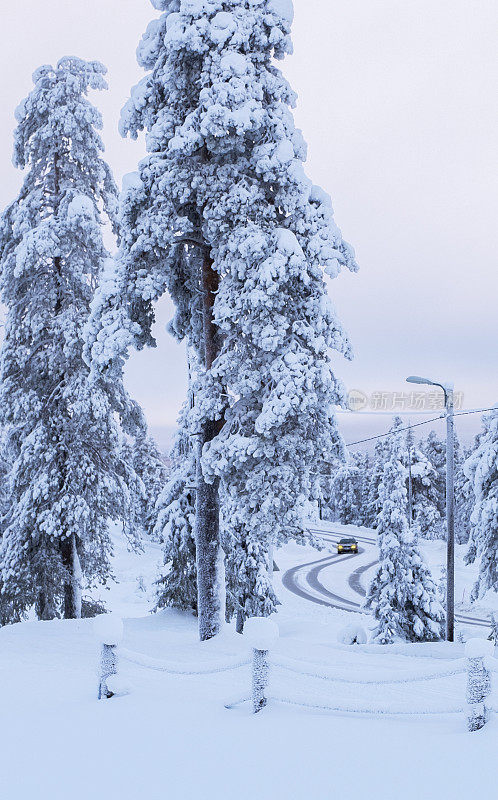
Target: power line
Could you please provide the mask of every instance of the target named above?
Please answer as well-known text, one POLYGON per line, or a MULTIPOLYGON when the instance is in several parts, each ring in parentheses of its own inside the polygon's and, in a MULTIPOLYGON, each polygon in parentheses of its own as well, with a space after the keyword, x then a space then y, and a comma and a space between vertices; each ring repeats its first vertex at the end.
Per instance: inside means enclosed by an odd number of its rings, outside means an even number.
MULTIPOLYGON (((442 414, 437 417, 398 429, 395 432, 391 431, 354 442, 346 444, 346 447, 351 447, 360 444, 388 437, 396 434, 402 432, 446 418, 446 414, 442 414)), ((489 408, 468 410, 460 412, 454 413, 452 417, 482 413, 498 409, 497 405, 489 408)), ((395 412, 392 416, 396 416, 395 412)))
POLYGON ((420 426, 425 425, 438 420, 446 418, 443 414, 437 417, 418 423, 408 426, 401 428, 396 429, 396 431, 389 431, 385 433, 374 436, 351 443, 346 444, 346 447, 351 447, 363 443, 391 436, 401 432, 407 431, 420 426))

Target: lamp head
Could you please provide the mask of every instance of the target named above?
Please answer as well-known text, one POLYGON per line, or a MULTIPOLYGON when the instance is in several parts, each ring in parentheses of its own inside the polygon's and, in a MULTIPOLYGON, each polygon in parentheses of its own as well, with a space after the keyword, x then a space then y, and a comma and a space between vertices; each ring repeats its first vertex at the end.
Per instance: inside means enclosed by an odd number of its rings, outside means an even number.
POLYGON ((433 381, 432 381, 428 379, 417 376, 410 376, 405 380, 409 383, 418 384, 430 385, 434 385, 433 381))

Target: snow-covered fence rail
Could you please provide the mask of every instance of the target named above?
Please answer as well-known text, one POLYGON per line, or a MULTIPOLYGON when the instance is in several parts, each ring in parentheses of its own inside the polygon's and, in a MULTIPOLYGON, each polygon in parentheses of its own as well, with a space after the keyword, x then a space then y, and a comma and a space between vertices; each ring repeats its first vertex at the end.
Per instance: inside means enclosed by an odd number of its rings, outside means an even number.
POLYGON ((283 656, 279 656, 271 659, 271 664, 275 667, 296 674, 320 680, 353 685, 374 686, 403 684, 430 681, 435 679, 451 677, 464 674, 467 670, 462 660, 458 660, 459 666, 452 669, 441 672, 429 672, 384 679, 368 679, 364 680, 355 678, 353 679, 338 674, 334 674, 330 671, 325 674, 315 667, 312 663, 298 660, 283 656))
POLYGON ((195 676, 208 675, 235 670, 250 665, 250 659, 233 659, 227 662, 216 663, 201 669, 197 666, 164 661, 139 653, 134 652, 124 648, 118 648, 117 655, 124 660, 146 668, 174 675, 195 676))
POLYGON ((256 713, 270 700, 326 712, 350 714, 417 717, 464 713, 465 677, 467 681, 468 721, 469 730, 476 730, 486 722, 490 708, 485 706, 485 701, 490 692, 490 671, 483 658, 493 652, 492 644, 484 640, 472 640, 467 646, 466 659, 458 659, 451 668, 435 670, 430 668, 414 673, 375 678, 354 678, 312 663, 270 653, 271 643, 278 637, 274 627, 265 638, 261 620, 248 620, 247 637, 253 648, 253 709, 256 713), (378 693, 372 698, 370 687, 382 687, 384 693, 378 693), (272 688, 268 689, 270 668, 273 674, 272 688), (306 679, 306 685, 300 688, 298 676, 306 679), (334 686, 333 697, 327 692, 328 685, 334 686), (352 687, 356 687, 358 691, 348 697, 352 687), (322 686, 317 693, 314 689, 314 683, 322 686), (362 689, 365 700, 361 699, 362 689), (345 694, 346 700, 340 703, 345 694))
POLYGON ((98 695, 98 699, 109 698, 117 694, 126 693, 130 690, 124 687, 118 676, 118 666, 120 661, 126 661, 148 669, 162 672, 173 675, 192 676, 211 675, 235 670, 249 665, 252 660, 238 658, 210 664, 202 668, 197 665, 178 663, 158 659, 119 646, 123 636, 123 624, 121 619, 111 614, 105 614, 94 619, 94 632, 101 647, 98 695))
POLYGON ((123 622, 112 615, 103 615, 95 620, 94 629, 101 647, 100 673, 98 695, 99 699, 122 693, 118 672, 118 661, 127 661, 142 667, 173 675, 192 676, 211 675, 233 671, 252 664, 252 695, 226 705, 228 709, 252 699, 253 713, 261 711, 270 700, 319 711, 347 714, 397 716, 432 716, 467 712, 467 724, 470 731, 478 730, 486 723, 491 711, 498 711, 487 702, 491 692, 491 673, 498 672, 498 665, 489 659, 495 649, 490 641, 472 638, 466 645, 466 659, 457 659, 450 669, 437 670, 426 668, 414 673, 375 678, 352 677, 349 673, 307 661, 270 653, 278 637, 278 627, 272 620, 259 618, 248 619, 245 624, 244 639, 252 649, 252 658, 235 658, 203 666, 165 661, 119 647, 123 634, 123 622), (377 687, 394 696, 382 698, 382 693, 376 693, 372 700, 371 687, 377 687), (278 689, 270 685, 270 670, 273 675, 273 684, 278 683, 278 689), (299 687, 299 678, 306 679, 305 687, 299 687), (466 678, 467 706, 463 703, 466 678), (328 686, 334 686, 333 696, 327 693, 328 686), (348 698, 351 687, 356 687, 357 691, 348 698), (423 690, 428 683, 434 684, 429 689, 423 690), (421 704, 416 708, 417 695, 421 704), (338 696, 344 702, 336 702, 338 696), (317 693, 316 685, 322 687, 317 693), (444 704, 445 696, 450 702, 444 704), (366 698, 361 698, 362 689, 366 698))

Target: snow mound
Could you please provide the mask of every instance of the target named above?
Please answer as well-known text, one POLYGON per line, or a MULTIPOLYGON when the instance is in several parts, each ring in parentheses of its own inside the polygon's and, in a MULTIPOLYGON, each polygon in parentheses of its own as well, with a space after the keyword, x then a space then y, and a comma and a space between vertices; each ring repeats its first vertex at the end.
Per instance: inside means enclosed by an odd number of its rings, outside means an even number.
POLYGON ((94 635, 101 644, 116 645, 122 641, 123 635, 123 621, 118 615, 112 614, 104 614, 95 618, 93 625, 94 635))
POLYGON ((368 639, 367 633, 362 626, 354 624, 349 624, 341 629, 338 633, 338 642, 346 645, 361 644, 366 644, 368 639))
POLYGON ((477 658, 489 656, 493 656, 494 652, 494 643, 490 640, 478 638, 473 638, 466 641, 465 652, 466 658, 477 658))
POLYGON ((254 617, 246 620, 244 627, 244 636, 246 640, 252 648, 260 650, 269 650, 275 643, 279 637, 279 632, 278 625, 271 618, 254 617))

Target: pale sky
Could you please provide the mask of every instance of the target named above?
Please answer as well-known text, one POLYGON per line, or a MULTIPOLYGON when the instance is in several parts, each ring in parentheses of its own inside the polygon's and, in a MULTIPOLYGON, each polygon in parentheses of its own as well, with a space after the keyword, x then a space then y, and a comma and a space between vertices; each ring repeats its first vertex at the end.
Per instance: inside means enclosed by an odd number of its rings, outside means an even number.
MULTIPOLYGON (((353 342, 356 358, 350 365, 335 357, 336 371, 350 389, 384 393, 389 410, 392 393, 408 391, 404 378, 411 373, 454 382, 466 408, 490 406, 498 402, 498 321, 497 306, 498 182, 497 111, 498 81, 498 2, 491 0, 295 0, 294 55, 283 62, 284 71, 299 96, 296 119, 309 145, 308 174, 332 195, 337 225, 356 250, 361 269, 358 275, 343 274, 330 284, 330 294, 353 342)), ((0 207, 14 199, 22 176, 11 166, 13 110, 30 89, 33 69, 68 54, 103 61, 109 69, 109 91, 91 96, 104 115, 106 155, 119 184, 123 174, 135 170, 144 152, 143 143, 120 139, 117 129, 120 108, 143 73, 135 62, 135 49, 148 21, 158 14, 147 0, 0 0, 2 25, 0 135, 0 207)), ((172 307, 166 298, 158 308, 158 349, 133 355, 127 369, 127 389, 141 402, 161 445, 165 443, 185 393, 184 351, 164 331, 172 307)), ((386 429, 388 417, 340 417, 346 438, 386 429)), ((479 425, 478 418, 463 418, 472 433, 479 425)))

